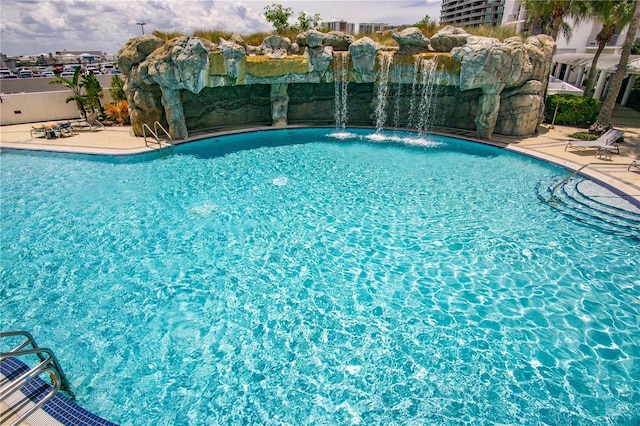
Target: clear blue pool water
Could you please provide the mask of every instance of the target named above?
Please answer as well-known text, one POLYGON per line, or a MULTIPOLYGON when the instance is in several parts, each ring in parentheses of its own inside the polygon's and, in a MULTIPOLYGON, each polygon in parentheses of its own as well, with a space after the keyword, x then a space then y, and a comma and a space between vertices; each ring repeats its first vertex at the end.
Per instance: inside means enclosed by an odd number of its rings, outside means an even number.
POLYGON ((492 147, 440 136, 420 141, 369 140, 369 130, 352 130, 349 137, 337 138, 326 129, 268 131, 216 138, 177 146, 172 153, 115 158, 6 151, 1 153, 2 203, 1 277, 2 329, 29 329, 41 345, 54 349, 82 406, 123 425, 304 424, 527 424, 628 425, 640 423, 640 245, 634 237, 614 234, 567 217, 539 199, 539 187, 552 185, 568 173, 560 168, 492 147))

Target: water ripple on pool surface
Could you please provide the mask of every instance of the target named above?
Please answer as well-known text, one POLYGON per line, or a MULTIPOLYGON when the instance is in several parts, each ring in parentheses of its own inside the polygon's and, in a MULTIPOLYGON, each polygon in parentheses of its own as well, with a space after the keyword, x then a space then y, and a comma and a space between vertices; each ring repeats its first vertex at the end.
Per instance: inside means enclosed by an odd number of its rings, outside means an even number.
POLYGON ((174 155, 133 162, 67 156, 2 154, 2 291, 5 328, 29 328, 42 343, 55 350, 82 405, 120 424, 458 424, 632 424, 640 422, 639 338, 638 334, 640 249, 636 240, 609 234, 569 219, 537 199, 537 184, 558 180, 567 173, 554 167, 493 148, 437 137, 427 146, 367 141, 367 131, 349 129, 347 138, 326 137, 327 130, 276 131, 176 146, 174 155), (243 149, 243 138, 250 138, 251 149, 243 149), (305 143, 282 141, 283 134, 305 143))

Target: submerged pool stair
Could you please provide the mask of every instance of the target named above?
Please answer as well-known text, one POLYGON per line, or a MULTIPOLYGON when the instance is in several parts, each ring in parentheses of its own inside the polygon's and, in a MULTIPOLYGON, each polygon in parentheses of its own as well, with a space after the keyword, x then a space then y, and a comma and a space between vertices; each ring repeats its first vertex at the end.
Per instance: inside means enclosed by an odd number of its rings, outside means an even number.
POLYGON ((594 226, 619 235, 640 239, 640 208, 632 202, 592 181, 581 177, 573 176, 552 187, 543 185, 539 186, 539 196, 550 205, 564 214, 570 216, 587 225, 594 226))
POLYGON ((0 338, 22 338, 22 342, 9 351, 0 353, 0 424, 18 425, 27 419, 33 424, 48 424, 47 419, 53 419, 63 425, 101 425, 110 426, 114 424, 84 409, 72 401, 76 397, 71 390, 68 381, 55 355, 50 349, 39 347, 29 332, 23 331, 0 332, 0 338), (51 384, 39 377, 48 374, 51 384), (64 396, 59 392, 65 392, 68 396, 64 396), (30 367, 29 362, 35 366, 30 367))

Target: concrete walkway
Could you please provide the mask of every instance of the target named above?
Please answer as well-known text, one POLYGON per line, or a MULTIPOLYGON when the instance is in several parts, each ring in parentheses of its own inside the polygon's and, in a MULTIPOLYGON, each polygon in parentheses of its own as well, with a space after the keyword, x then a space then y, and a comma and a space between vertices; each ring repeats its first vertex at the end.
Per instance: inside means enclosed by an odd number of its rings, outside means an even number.
POLYGON ((558 164, 570 170, 576 170, 586 165, 581 173, 612 186, 640 203, 640 168, 632 168, 628 170, 630 164, 637 159, 640 164, 640 112, 617 105, 612 116, 612 123, 614 128, 624 131, 623 143, 619 144, 620 154, 612 154, 610 159, 595 158, 596 151, 592 149, 581 151, 572 149, 565 151, 567 140, 573 139, 569 136, 576 132, 585 130, 564 126, 551 126, 544 124, 539 127, 537 136, 525 138, 507 138, 496 136, 493 140, 508 143, 507 149, 529 155, 558 164))
MULTIPOLYGON (((612 119, 614 127, 624 131, 624 143, 620 144, 620 154, 613 154, 609 160, 595 158, 595 150, 578 151, 574 150, 563 151, 571 134, 584 129, 562 126, 550 126, 546 124, 539 127, 537 135, 525 138, 512 138, 495 135, 490 142, 505 144, 507 149, 555 163, 573 171, 588 164, 582 173, 616 188, 640 204, 640 168, 627 169, 633 160, 640 160, 640 112, 624 107, 616 106, 612 119)), ((0 126, 0 148, 55 151, 59 152, 116 155, 127 155, 151 151, 146 145, 143 138, 133 136, 129 126, 115 127, 107 127, 103 130, 92 132, 81 132, 74 136, 49 140, 39 137, 31 137, 32 123, 18 125, 0 126)), ((456 132, 456 136, 473 138, 472 133, 456 132)), ((33 123, 34 126, 48 123, 33 123)), ((199 135, 198 140, 208 135, 199 135)))

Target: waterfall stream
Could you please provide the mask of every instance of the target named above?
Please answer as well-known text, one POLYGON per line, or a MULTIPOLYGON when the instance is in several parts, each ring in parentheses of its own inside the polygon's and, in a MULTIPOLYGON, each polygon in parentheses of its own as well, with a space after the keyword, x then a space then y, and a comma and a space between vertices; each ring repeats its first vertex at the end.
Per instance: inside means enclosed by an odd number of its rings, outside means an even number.
MULTIPOLYGON (((403 77, 401 69, 394 65, 394 57, 392 53, 384 52, 379 57, 379 68, 374 86, 374 110, 376 133, 381 133, 388 123, 396 129, 403 127, 414 129, 420 135, 427 134, 434 125, 438 92, 437 83, 436 62, 432 59, 416 56, 414 61, 411 85, 406 83, 411 77, 411 69, 407 70, 409 75, 403 77), (409 104, 405 110, 407 100, 409 104)), ((348 106, 349 54, 345 52, 334 52, 334 107, 335 128, 340 131, 345 129, 348 121, 348 106)))
POLYGON ((408 127, 417 130, 420 135, 426 133, 429 129, 433 127, 434 110, 436 94, 436 63, 432 60, 416 57, 414 64, 414 71, 411 92, 408 127))
POLYGON ((434 61, 422 59, 420 65, 420 71, 421 87, 418 111, 418 120, 415 128, 421 136, 433 127, 433 120, 434 92, 436 80, 435 75, 436 65, 434 61))
POLYGON ((348 54, 344 52, 336 52, 334 58, 334 67, 335 65, 334 75, 335 117, 335 123, 336 129, 345 129, 348 118, 348 54))
POLYGON ((389 77, 392 61, 393 63, 393 54, 384 54, 380 56, 380 69, 377 84, 378 88, 377 97, 377 102, 375 111, 376 123, 376 129, 378 133, 383 130, 387 118, 386 109, 388 100, 389 88, 389 77))

